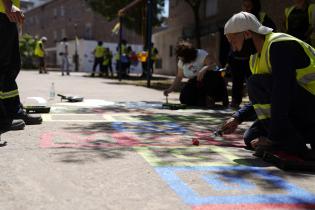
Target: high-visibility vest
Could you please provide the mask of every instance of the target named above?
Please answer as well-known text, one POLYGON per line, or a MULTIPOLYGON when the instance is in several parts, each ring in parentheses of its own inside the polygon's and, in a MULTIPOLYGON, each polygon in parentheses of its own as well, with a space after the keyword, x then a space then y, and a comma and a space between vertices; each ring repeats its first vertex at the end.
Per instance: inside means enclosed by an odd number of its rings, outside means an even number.
POLYGON ((103 57, 105 52, 105 48, 101 46, 96 46, 95 50, 95 54, 94 54, 96 58, 102 58, 103 57))
POLYGON ((260 23, 264 24, 263 23, 265 19, 266 15, 266 13, 264 12, 260 12, 259 15, 259 19, 260 23))
MULTIPOLYGON (((309 58, 310 62, 309 66, 300 69, 296 69, 296 79, 298 84, 306 90, 315 96, 315 51, 313 47, 306 43, 290 35, 283 33, 271 33, 266 35, 262 50, 260 55, 256 54, 251 56, 250 61, 250 68, 253 75, 262 74, 272 74, 272 67, 270 61, 270 47, 272 43, 284 41, 295 41, 300 44, 309 58)), ((254 104, 254 106, 258 119, 266 119, 271 117, 270 112, 271 104, 254 104)))
POLYGON ((35 56, 42 57, 44 57, 44 52, 41 47, 42 46, 43 48, 43 44, 41 40, 40 40, 36 42, 35 53, 34 51, 35 56))
MULTIPOLYGON (((0 0, 0 13, 4 13, 5 12, 5 8, 3 4, 3 2, 4 1, 0 0)), ((20 8, 20 0, 14 0, 12 1, 13 5, 14 5, 19 8, 20 8)))
MULTIPOLYGON (((290 6, 292 7, 285 8, 285 20, 286 32, 288 29, 288 19, 292 11, 294 10, 295 6, 290 6)), ((313 13, 315 10, 315 4, 309 4, 308 9, 309 24, 311 25, 312 23, 312 19, 313 13)))

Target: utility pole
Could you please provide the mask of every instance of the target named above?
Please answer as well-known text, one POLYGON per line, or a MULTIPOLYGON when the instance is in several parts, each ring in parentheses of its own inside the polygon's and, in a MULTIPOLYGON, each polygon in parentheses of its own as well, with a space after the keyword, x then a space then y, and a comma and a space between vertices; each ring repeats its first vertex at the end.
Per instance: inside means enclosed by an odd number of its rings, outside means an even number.
POLYGON ((148 54, 146 70, 147 72, 147 87, 150 87, 151 77, 151 65, 153 65, 151 57, 152 51, 152 15, 152 0, 147 0, 147 42, 148 54))
POLYGON ((79 69, 79 59, 78 52, 77 39, 78 41, 77 32, 77 25, 75 22, 74 26, 75 32, 75 52, 74 57, 75 69, 76 73, 79 69))

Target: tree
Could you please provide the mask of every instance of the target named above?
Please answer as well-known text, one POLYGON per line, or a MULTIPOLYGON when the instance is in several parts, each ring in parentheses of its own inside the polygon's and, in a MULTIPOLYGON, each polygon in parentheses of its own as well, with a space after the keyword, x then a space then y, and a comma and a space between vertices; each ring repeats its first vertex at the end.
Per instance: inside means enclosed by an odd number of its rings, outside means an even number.
POLYGON ((28 34, 24 34, 20 39, 19 44, 20 47, 21 61, 23 68, 34 68, 33 60, 35 47, 36 47, 36 41, 32 36, 28 34))
POLYGON ((194 16, 195 22, 195 35, 196 43, 196 47, 199 48, 201 47, 200 32, 200 18, 199 13, 201 2, 201 0, 185 0, 186 3, 192 8, 194 16))
MULTIPOLYGON (((116 19, 118 17, 117 12, 121 9, 135 0, 85 0, 91 8, 95 11, 99 13, 103 16, 109 21, 116 19)), ((138 34, 142 34, 145 30, 145 24, 143 24, 145 17, 145 10, 146 0, 142 0, 144 1, 138 5, 129 12, 128 12, 124 18, 124 26, 130 29, 135 30, 138 34)), ((160 15, 163 9, 164 5, 164 0, 153 0, 154 9, 153 16, 153 26, 160 26, 164 20, 160 15)))

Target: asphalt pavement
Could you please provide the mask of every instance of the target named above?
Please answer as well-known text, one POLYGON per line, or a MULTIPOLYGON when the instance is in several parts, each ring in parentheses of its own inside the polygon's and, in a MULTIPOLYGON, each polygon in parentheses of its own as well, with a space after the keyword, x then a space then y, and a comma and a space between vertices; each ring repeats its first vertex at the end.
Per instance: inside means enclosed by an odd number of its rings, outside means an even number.
MULTIPOLYGON (((24 130, 5 133, 0 137, 7 142, 6 146, 0 148, 0 210, 53 209, 77 210, 116 209, 148 209, 152 210, 167 209, 171 210, 182 209, 315 209, 315 174, 308 172, 292 172, 284 171, 253 156, 251 151, 245 150, 242 140, 242 134, 249 124, 242 125, 236 134, 216 138, 213 134, 213 130, 234 112, 229 109, 207 110, 201 109, 163 110, 162 103, 166 101, 161 91, 137 86, 121 84, 118 80, 88 77, 85 73, 73 73, 69 76, 62 76, 58 71, 47 74, 39 74, 35 71, 22 71, 18 78, 19 91, 23 105, 47 105, 51 107, 51 113, 42 114, 44 121, 41 125, 26 126, 24 130), (53 82, 54 92, 59 94, 85 97, 83 102, 71 103, 56 97, 51 97, 53 82), (192 145, 192 138, 198 138, 200 146, 192 145)), ((172 93, 169 98, 169 102, 178 102, 178 93, 172 93)))

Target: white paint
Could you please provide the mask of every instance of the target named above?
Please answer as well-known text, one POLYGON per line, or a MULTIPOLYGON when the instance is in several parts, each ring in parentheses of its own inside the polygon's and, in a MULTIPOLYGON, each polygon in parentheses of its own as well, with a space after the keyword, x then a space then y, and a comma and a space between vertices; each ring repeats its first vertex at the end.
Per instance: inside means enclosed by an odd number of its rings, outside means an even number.
POLYGON ((111 106, 115 105, 115 102, 108 101, 95 99, 84 99, 83 102, 65 102, 57 103, 56 105, 70 106, 83 107, 96 107, 111 106))
POLYGON ((42 105, 47 104, 47 100, 41 97, 27 97, 27 99, 32 99, 37 101, 39 105, 40 104, 42 105))

